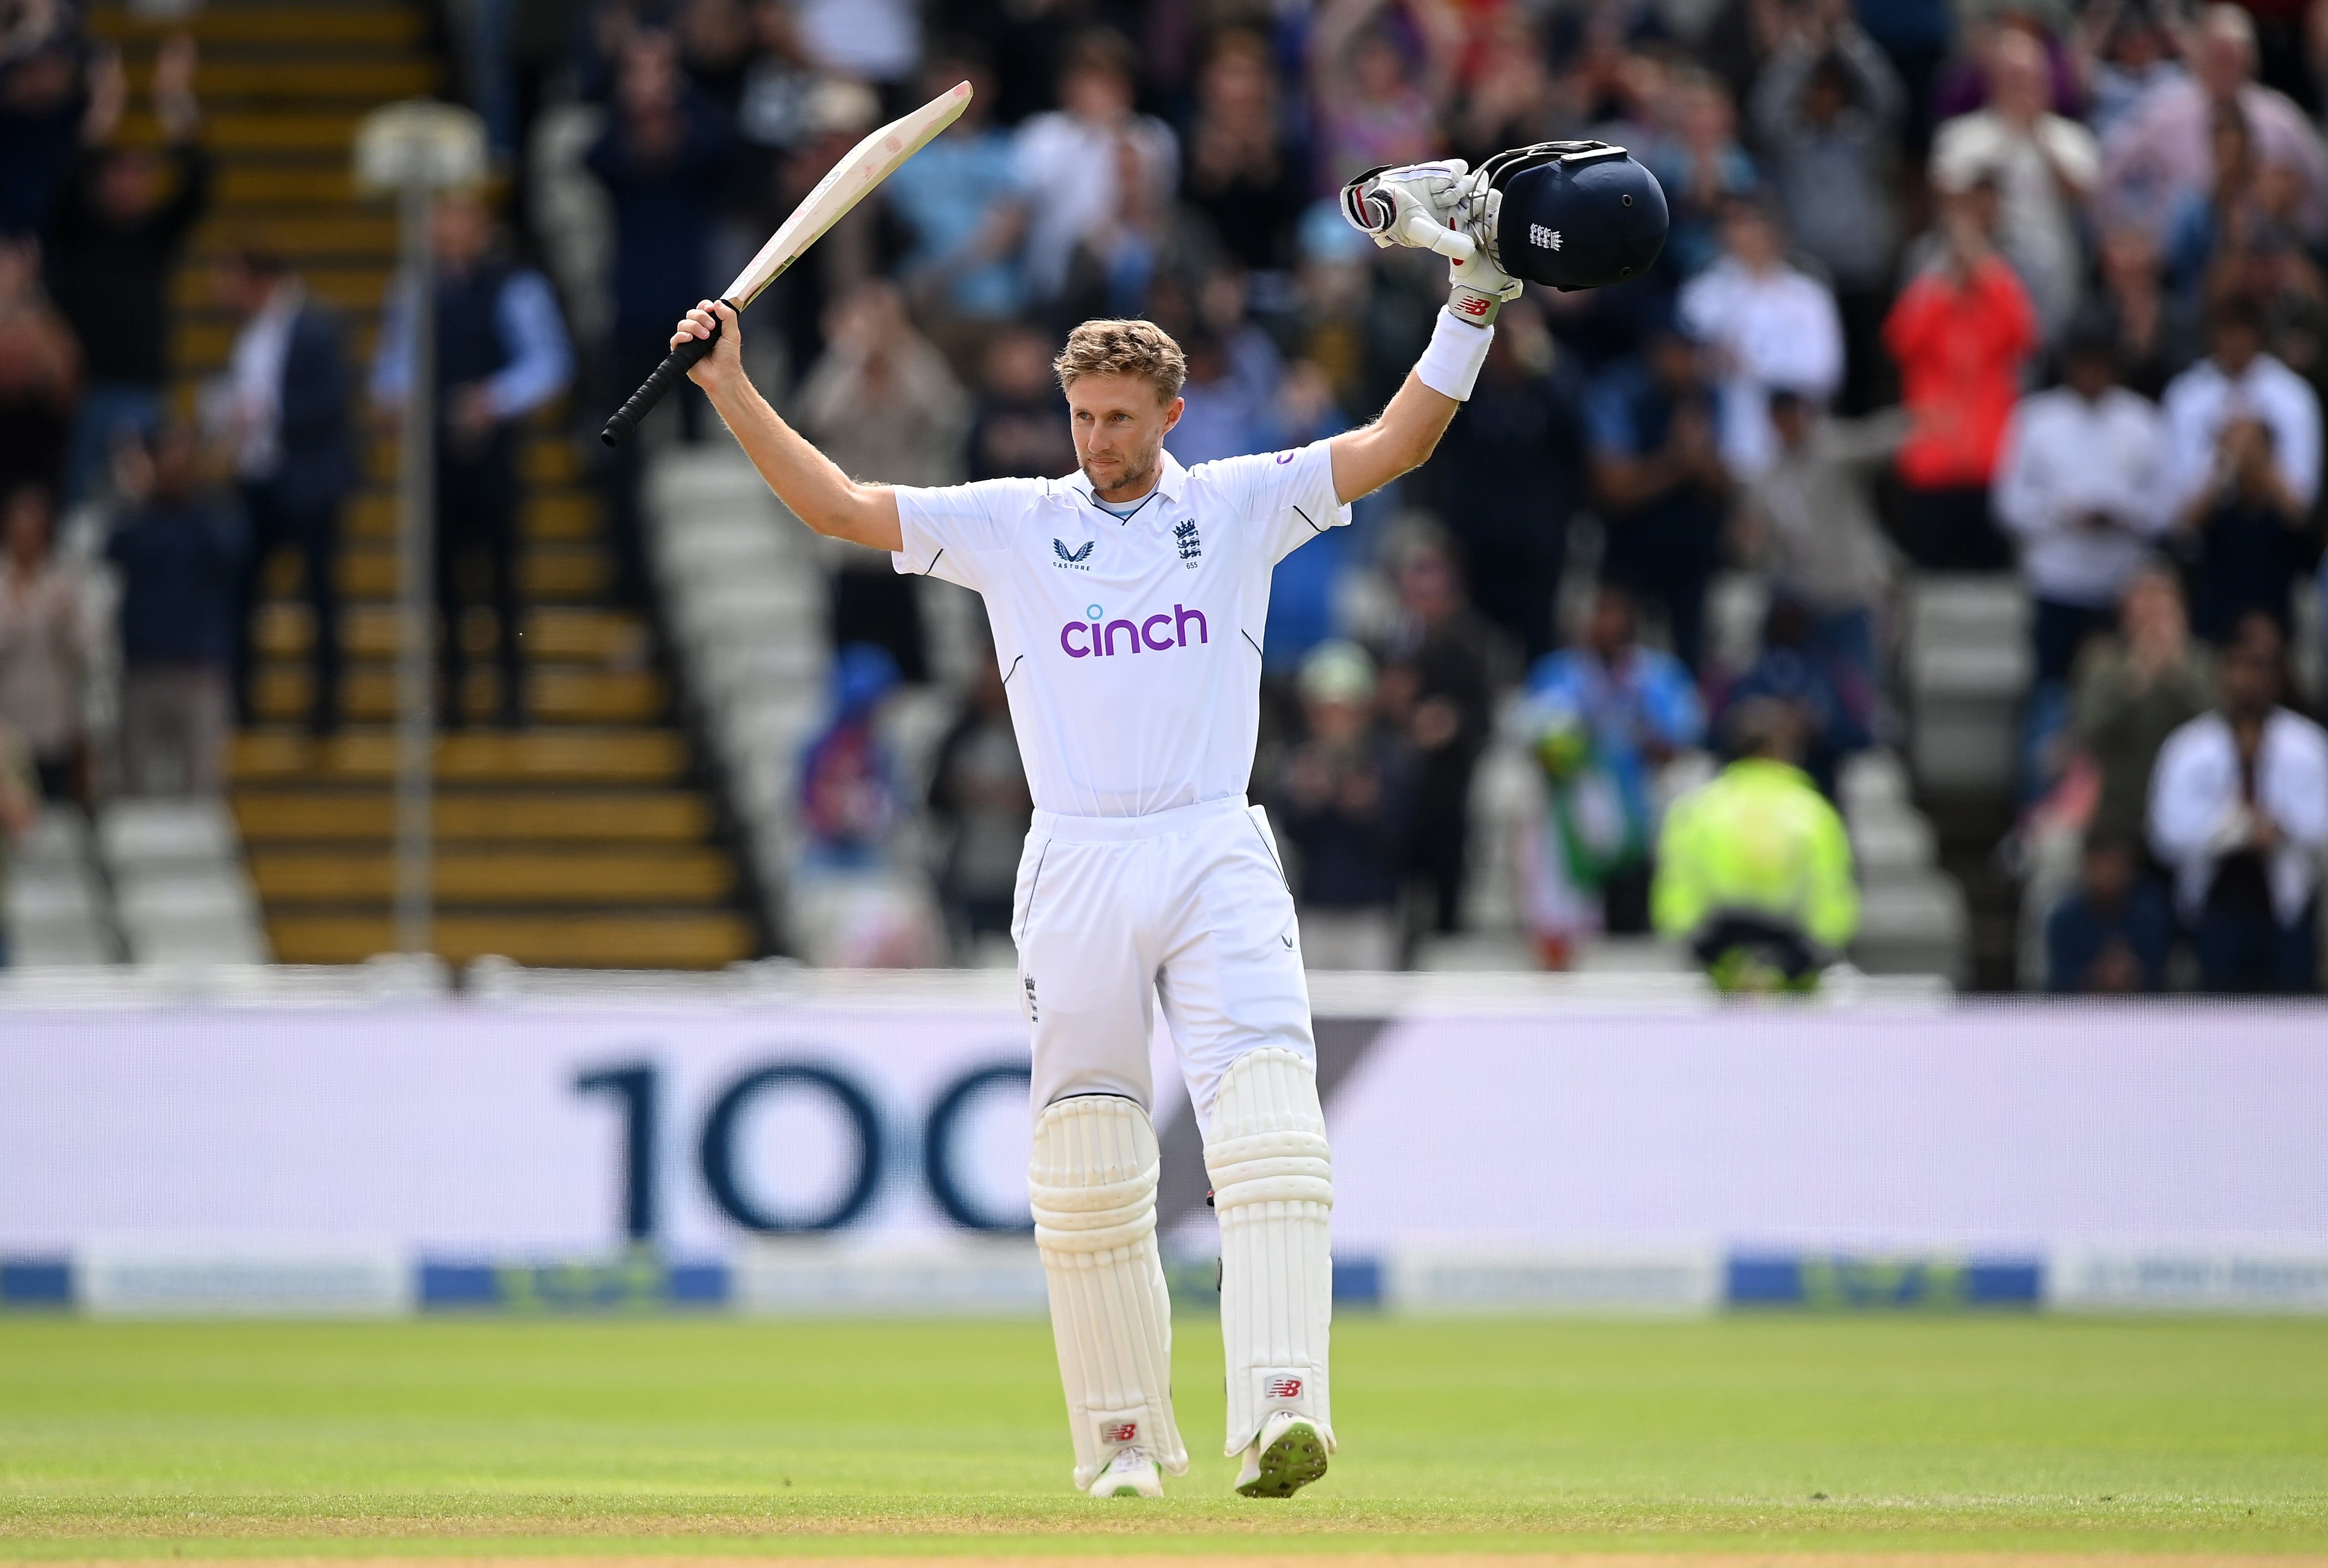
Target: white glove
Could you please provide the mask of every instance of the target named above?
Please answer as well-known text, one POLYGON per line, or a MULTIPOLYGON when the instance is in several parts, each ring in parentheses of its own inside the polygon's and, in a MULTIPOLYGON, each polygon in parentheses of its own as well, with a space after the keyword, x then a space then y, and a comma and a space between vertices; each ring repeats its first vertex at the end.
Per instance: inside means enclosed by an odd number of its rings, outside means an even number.
POLYGON ((1491 324, 1502 303, 1520 295, 1524 286, 1497 266, 1486 236, 1493 234, 1493 195, 1482 175, 1474 174, 1460 159, 1373 171, 1345 186, 1340 202, 1345 218, 1385 249, 1394 245, 1432 250, 1450 258, 1450 289, 1447 311, 1460 321, 1480 327, 1491 324))
POLYGON ((1450 232, 1469 169, 1461 159, 1371 170, 1346 185, 1341 194, 1341 207, 1346 219, 1381 246, 1439 249, 1438 239, 1450 232))

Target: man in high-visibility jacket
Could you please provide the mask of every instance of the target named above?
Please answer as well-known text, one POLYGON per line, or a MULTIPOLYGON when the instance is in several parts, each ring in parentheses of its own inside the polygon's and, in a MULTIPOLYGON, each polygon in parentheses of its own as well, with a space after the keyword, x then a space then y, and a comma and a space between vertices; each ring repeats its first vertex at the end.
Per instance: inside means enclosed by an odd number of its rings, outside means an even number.
POLYGON ((1796 765, 1802 739, 1800 720, 1790 709, 1773 700, 1752 700, 1740 707, 1731 728, 1737 757, 1715 779, 1676 802, 1665 817, 1652 900, 1655 927, 1666 937, 1688 941, 1717 986, 1725 991, 1809 991, 1855 932, 1860 910, 1848 840, 1839 814, 1796 765))

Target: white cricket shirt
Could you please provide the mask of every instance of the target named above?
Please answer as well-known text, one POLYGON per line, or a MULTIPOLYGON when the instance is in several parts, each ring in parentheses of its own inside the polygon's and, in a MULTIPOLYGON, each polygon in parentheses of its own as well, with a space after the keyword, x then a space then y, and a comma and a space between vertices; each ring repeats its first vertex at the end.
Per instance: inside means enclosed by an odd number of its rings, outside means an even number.
POLYGON ((1351 516, 1335 494, 1329 451, 1322 445, 1184 466, 1166 452, 1154 501, 1122 521, 1101 509, 1081 473, 1056 480, 1004 479, 945 488, 896 488, 904 549, 893 558, 896 570, 953 581, 983 596, 1035 806, 1079 816, 1137 816, 1244 793, 1257 742, 1262 638, 1273 566, 1296 547, 1351 516))

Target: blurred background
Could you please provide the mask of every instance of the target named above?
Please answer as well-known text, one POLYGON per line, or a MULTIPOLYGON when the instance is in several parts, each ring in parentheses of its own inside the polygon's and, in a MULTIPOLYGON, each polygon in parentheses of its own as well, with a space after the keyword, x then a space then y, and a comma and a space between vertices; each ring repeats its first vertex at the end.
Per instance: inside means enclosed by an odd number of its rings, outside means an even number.
POLYGON ((692 388, 612 455, 591 438, 695 299, 720 289, 799 197, 869 127, 965 78, 972 110, 831 233, 746 316, 746 357, 771 400, 856 476, 925 485, 1072 468, 1050 354, 1087 315, 1148 315, 1188 349, 1188 412, 1169 444, 1184 463, 1314 441, 1374 415, 1422 345, 1446 285, 1434 258, 1374 249, 1335 215, 1333 192, 1365 167, 1580 136, 1622 142, 1659 174, 1675 221, 1655 276, 1591 295, 1530 294, 1507 309, 1482 382, 1435 458, 1277 569, 1253 782, 1289 848, 1313 967, 1356 971, 1613 972, 1647 990, 1807 984, 1830 962, 1972 991, 2310 992, 2321 979, 2317 891, 2328 826, 2318 556, 2328 167, 2319 127, 2328 5, 2037 0, 464 0, 333 4, 9 1, 0 7, 0 784, 12 985, 51 971, 100 991, 163 971, 357 964, 391 949, 394 491, 416 288, 435 291, 438 653, 434 954, 395 984, 488 987, 511 971, 712 969, 763 959, 837 968, 1008 968, 1009 887, 1030 803, 979 606, 785 519, 692 388), (468 105, 486 128, 492 177, 436 203, 433 277, 398 278, 394 212, 354 190, 350 144, 362 113, 420 94, 468 105))

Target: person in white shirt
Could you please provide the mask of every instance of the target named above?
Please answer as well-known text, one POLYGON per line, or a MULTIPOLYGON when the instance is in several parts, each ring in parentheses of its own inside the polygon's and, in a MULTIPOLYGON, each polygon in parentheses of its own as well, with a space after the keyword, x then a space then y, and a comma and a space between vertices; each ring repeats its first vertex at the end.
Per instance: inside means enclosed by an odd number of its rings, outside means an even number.
POLYGON ((1998 31, 1988 61, 1990 107, 1945 122, 1935 134, 1929 174, 1935 189, 1951 195, 1970 190, 1986 174, 1996 179, 2000 202, 1997 243, 2023 280, 2049 337, 2065 328, 2079 300, 2084 261, 2076 231, 2079 214, 2097 188, 2100 171, 2099 148, 2092 134, 2078 123, 2050 112, 2051 81, 2044 49, 2026 33, 2010 28, 1998 31))
POLYGON ((1133 113, 1135 61, 1127 44, 1117 35, 1100 32, 1077 41, 1066 56, 1059 80, 1062 108, 1031 116, 1019 129, 1014 155, 1017 177, 1028 217, 1023 266, 1029 288, 1038 300, 1052 301, 1065 286, 1077 245, 1109 226, 1124 205, 1123 177, 1141 179, 1154 202, 1167 200, 1178 183, 1178 146, 1169 126, 1151 117, 1133 113))
POLYGON ((2160 858, 2173 869, 2177 905, 2194 934, 2202 989, 2211 991, 2309 992, 2317 989, 2320 952, 2315 931, 2323 850, 2328 850, 2328 731, 2277 704, 2283 645, 2268 621, 2253 616, 2217 664, 2222 708, 2194 718, 2170 734, 2154 768, 2149 807, 2150 840, 2160 858))
POLYGON ((1281 1498, 1322 1475, 1333 1446, 1328 1371, 1331 1178, 1296 914, 1266 815, 1244 799, 1258 733, 1262 641, 1273 566, 1300 544, 1350 520, 1349 503, 1427 460, 1478 376, 1497 307, 1522 286, 1468 246, 1429 347, 1376 422, 1305 447, 1184 466, 1164 449, 1187 368, 1180 347, 1150 322, 1092 320, 1075 329, 1057 360, 1079 470, 1060 479, 1006 478, 942 488, 882 487, 852 480, 776 415, 742 371, 736 311, 709 299, 689 313, 671 344, 721 333, 689 375, 705 390, 772 490, 814 531, 892 552, 896 570, 946 578, 982 594, 1035 806, 1012 910, 1023 1009, 1031 1027, 1034 1133, 1029 1187, 1074 1441, 1076 1487, 1097 1496, 1161 1495, 1159 1474, 1187 1470, 1169 1394, 1169 1306, 1154 1236, 1158 1150, 1150 1064, 1151 1014, 1160 1000, 1199 1122, 1221 1229, 1229 1456, 1243 1458, 1239 1492, 1281 1498))
POLYGON ((2223 427, 2236 418, 2256 418, 2269 427, 2280 478, 2297 504, 2308 509, 2318 493, 2321 467, 2321 412, 2317 395, 2305 379, 2263 349, 2263 324, 2258 305, 2241 296, 2218 303, 2210 317, 2210 356, 2176 377, 2167 387, 2163 402, 2167 428, 2169 505, 2180 512, 2218 483, 2218 456, 2223 427))
POLYGON ((1841 321, 1832 295, 1823 284, 1786 263, 1776 219, 1756 198, 1732 198, 1725 211, 1723 258, 1685 285, 1678 297, 1679 318, 1688 335, 1711 349, 1719 378, 1721 452, 1734 479, 1748 483, 1770 465, 1778 449, 1767 407, 1772 390, 1786 388, 1815 404, 1823 404, 1842 382, 1845 364, 1841 321))
POLYGON ((2082 643, 2110 625, 2120 592, 2173 516, 2164 497, 2164 421, 2150 401, 2116 384, 2116 343, 2107 322, 2086 320, 2075 326, 2063 350, 2064 385, 2022 399, 2006 427, 1993 491, 1994 515, 2020 542, 2022 573, 2034 600, 2033 649, 2039 682, 2066 682, 2082 643))

